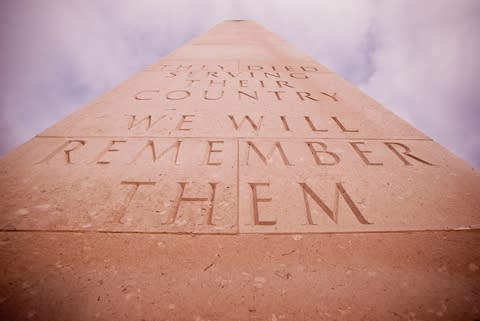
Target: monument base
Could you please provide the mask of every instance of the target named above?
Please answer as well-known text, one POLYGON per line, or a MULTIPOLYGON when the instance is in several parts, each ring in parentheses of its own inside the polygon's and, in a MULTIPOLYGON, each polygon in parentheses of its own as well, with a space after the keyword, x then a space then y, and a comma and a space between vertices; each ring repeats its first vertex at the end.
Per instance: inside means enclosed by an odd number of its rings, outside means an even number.
POLYGON ((9 232, 0 234, 3 271, 0 286, 1 291, 0 320, 143 320, 147 321, 168 320, 316 320, 475 320, 480 318, 479 303, 480 273, 479 266, 474 263, 479 261, 480 234, 474 230, 443 232, 368 233, 275 235, 188 235, 75 232, 9 232))

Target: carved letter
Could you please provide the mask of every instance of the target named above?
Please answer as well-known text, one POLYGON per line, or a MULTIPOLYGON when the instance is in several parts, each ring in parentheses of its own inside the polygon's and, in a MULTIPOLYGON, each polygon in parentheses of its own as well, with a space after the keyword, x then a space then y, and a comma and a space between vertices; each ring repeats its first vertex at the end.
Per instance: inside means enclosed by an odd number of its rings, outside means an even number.
POLYGON ((314 72, 319 70, 315 67, 309 66, 301 66, 300 68, 305 71, 308 72, 314 72))
POLYGON ((279 87, 279 88, 283 88, 283 86, 293 88, 295 88, 286 81, 276 81, 276 82, 279 87))
POLYGON ((307 79, 309 78, 306 74, 302 73, 291 73, 288 75, 292 78, 299 79, 307 79))
POLYGON ((275 73, 271 73, 265 72, 264 73, 265 78, 269 78, 269 76, 275 77, 278 78, 280 77, 280 73, 278 72, 274 74, 275 73))
POLYGON ((170 214, 170 219, 164 224, 173 224, 176 220, 181 202, 199 202, 208 201, 207 220, 207 225, 213 225, 213 212, 216 186, 219 183, 209 183, 211 188, 211 192, 208 198, 204 197, 203 198, 199 197, 185 197, 183 196, 185 188, 186 182, 179 182, 179 191, 175 200, 170 214))
POLYGON ((257 190, 256 187, 259 186, 269 186, 269 183, 248 183, 251 188, 252 192, 252 202, 253 206, 254 222, 255 225, 275 225, 277 221, 264 221, 260 220, 259 214, 258 203, 263 202, 271 202, 273 198, 259 198, 257 194, 257 190))
POLYGON ((282 100, 280 94, 281 93, 286 93, 283 91, 266 91, 269 93, 274 93, 276 98, 278 99, 276 100, 282 100))
POLYGON ((39 164, 45 161, 48 165, 49 160, 56 154, 62 150, 64 151, 65 155, 65 160, 67 164, 73 164, 72 160, 71 159, 70 153, 77 149, 86 144, 87 143, 83 140, 69 140, 65 142, 62 145, 56 149, 46 157, 38 162, 36 163, 39 164), (64 149, 68 146, 73 143, 76 143, 73 147, 69 149, 64 149))
POLYGON ((308 124, 312 131, 317 132, 328 132, 328 130, 326 129, 317 129, 316 127, 311 120, 309 116, 304 116, 304 118, 308 124))
POLYGON ((224 91, 222 89, 221 94, 217 95, 217 97, 208 97, 208 95, 209 91, 205 89, 203 98, 206 100, 217 100, 221 99, 224 95, 224 91))
POLYGON ((311 213, 310 206, 307 195, 309 196, 314 200, 317 205, 321 207, 324 212, 328 215, 331 220, 338 224, 338 211, 339 199, 340 195, 341 195, 355 216, 358 221, 362 224, 373 224, 366 220, 349 195, 346 191, 341 183, 336 183, 335 196, 335 202, 332 210, 314 193, 306 183, 299 183, 302 189, 306 210, 308 225, 316 225, 313 221, 311 213))
MULTIPOLYGON (((216 80, 209 80, 209 87, 212 87, 214 85, 221 85, 223 87, 227 86, 226 85, 226 80, 214 81, 216 80)), ((223 96, 223 91, 222 94, 223 96)))
POLYGON ((191 117, 195 117, 195 115, 182 115, 180 120, 178 124, 177 125, 176 130, 187 131, 191 130, 191 128, 183 128, 183 124, 186 123, 191 123, 194 121, 187 118, 191 117))
POLYGON ((253 91, 254 95, 250 95, 246 93, 243 91, 238 91, 238 98, 241 99, 242 95, 246 96, 252 98, 250 99, 258 100, 258 95, 257 91, 253 91))
POLYGON ((311 97, 311 93, 307 92, 296 92, 296 93, 301 100, 304 101, 305 101, 305 98, 307 98, 314 101, 318 101, 318 99, 311 97))
POLYGON ((247 151, 247 160, 246 165, 249 165, 250 153, 250 149, 253 149, 260 158, 264 163, 266 166, 270 160, 271 161, 273 154, 275 150, 279 150, 278 151, 285 165, 289 166, 293 166, 293 164, 291 164, 287 158, 285 153, 280 143, 281 142, 275 142, 274 144, 266 156, 259 150, 253 142, 249 141, 247 141, 248 148, 247 151))
POLYGON ((361 145, 366 143, 362 142, 349 142, 349 143, 364 162, 366 165, 377 166, 381 166, 384 164, 382 163, 373 163, 364 155, 373 151, 365 150, 360 150, 360 148, 356 145, 361 145))
POLYGON ((243 124, 245 120, 247 120, 255 131, 258 131, 260 128, 262 123, 263 117, 264 116, 260 116, 260 119, 256 122, 258 123, 253 122, 251 118, 247 115, 243 117, 239 124, 238 125, 233 115, 228 115, 228 116, 231 120, 235 129, 236 130, 237 130, 242 127, 242 123, 243 124))
POLYGON ((100 160, 106 153, 111 152, 116 152, 120 150, 116 149, 112 149, 113 146, 118 143, 126 143, 126 140, 113 140, 111 141, 110 141, 105 149, 97 156, 96 161, 97 164, 108 164, 111 162, 109 161, 102 161, 100 160))
POLYGON ((223 151, 220 149, 214 149, 214 147, 213 145, 217 143, 218 144, 222 144, 225 142, 223 141, 208 141, 208 146, 206 156, 206 165, 221 165, 221 162, 214 162, 210 160, 211 154, 216 153, 220 153, 223 151))
POLYGON ((131 202, 134 197, 140 186, 144 185, 148 186, 152 186, 156 184, 155 182, 145 181, 121 181, 120 185, 121 184, 126 185, 134 185, 132 190, 127 194, 123 203, 119 210, 117 212, 113 220, 114 223, 120 223, 124 216, 131 202))
POLYGON ((332 152, 328 151, 327 152, 327 148, 326 144, 319 142, 306 142, 312 154, 317 165, 335 165, 339 163, 340 159, 338 155, 332 152), (330 155, 333 160, 332 161, 332 162, 327 163, 322 161, 318 155, 320 153, 330 155), (318 145, 323 149, 321 150, 316 150, 314 146, 313 147, 314 144, 318 145))
POLYGON ((282 122, 283 126, 286 131, 290 131, 290 129, 285 116, 280 116, 280 118, 282 122))
POLYGON ((192 94, 188 91, 184 90, 173 90, 175 91, 171 91, 166 94, 166 99, 169 100, 182 100, 190 96, 192 94), (178 95, 179 94, 181 95, 178 95))
POLYGON ((157 156, 154 141, 152 140, 148 140, 146 144, 134 157, 131 163, 134 163, 147 148, 150 148, 153 162, 155 162, 163 157, 168 151, 173 150, 176 152, 173 155, 172 160, 173 164, 178 165, 177 161, 180 148, 181 144, 182 141, 179 140, 174 143, 168 147, 164 150, 157 156))
POLYGON ((329 95, 328 93, 322 92, 320 93, 330 98, 336 102, 339 100, 336 98, 336 93, 332 94, 334 95, 329 95))
POLYGON ((411 158, 417 161, 425 164, 431 166, 433 166, 433 164, 426 161, 412 154, 410 148, 404 144, 391 142, 385 142, 384 144, 406 165, 412 165, 406 158, 402 156, 402 154, 411 158), (399 146, 404 150, 401 152, 397 151, 394 146, 394 145, 399 146))
POLYGON ((333 116, 331 117, 342 131, 343 132, 356 132, 360 131, 358 129, 354 130, 345 129, 347 128, 345 127, 344 127, 342 123, 336 118, 338 117, 333 116))
POLYGON ((131 117, 130 124, 129 122, 128 130, 129 130, 137 126, 143 122, 146 121, 146 130, 148 130, 158 122, 164 118, 167 116, 165 115, 160 116, 157 120, 155 120, 152 124, 152 116, 150 115, 145 116, 145 117, 137 122, 135 122, 136 118, 136 115, 126 115, 131 117))
POLYGON ((133 97, 137 100, 152 100, 151 96, 144 97, 143 94, 146 93, 158 93, 161 91, 159 90, 144 90, 139 92, 133 97), (142 95, 142 97, 139 96, 142 95))

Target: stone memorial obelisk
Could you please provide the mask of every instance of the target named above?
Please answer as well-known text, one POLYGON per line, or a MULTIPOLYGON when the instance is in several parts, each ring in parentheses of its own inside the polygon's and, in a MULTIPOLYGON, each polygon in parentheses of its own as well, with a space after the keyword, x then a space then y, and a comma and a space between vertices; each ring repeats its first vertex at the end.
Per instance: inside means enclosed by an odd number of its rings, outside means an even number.
POLYGON ((480 318, 480 173, 329 70, 252 21, 228 20, 194 39, 0 159, 1 240, 0 320, 272 320, 475 320, 480 318))

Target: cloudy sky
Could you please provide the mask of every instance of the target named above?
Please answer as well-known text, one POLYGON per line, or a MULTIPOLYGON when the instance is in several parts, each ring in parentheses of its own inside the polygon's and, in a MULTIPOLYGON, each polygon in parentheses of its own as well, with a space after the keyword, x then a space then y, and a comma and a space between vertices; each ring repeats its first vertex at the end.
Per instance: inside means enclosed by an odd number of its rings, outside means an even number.
POLYGON ((225 19, 252 19, 274 32, 354 84, 397 114, 479 169, 480 165, 480 0, 337 0, 278 1, 246 0, 192 0, 158 1, 148 0, 70 0, 0 0, 0 156, 17 146, 174 49, 225 19))

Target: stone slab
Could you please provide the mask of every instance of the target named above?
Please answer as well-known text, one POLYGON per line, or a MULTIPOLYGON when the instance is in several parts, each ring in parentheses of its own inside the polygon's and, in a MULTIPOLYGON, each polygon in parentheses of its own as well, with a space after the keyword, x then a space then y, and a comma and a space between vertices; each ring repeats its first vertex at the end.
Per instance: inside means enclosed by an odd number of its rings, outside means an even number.
POLYGON ((285 235, 198 236, 184 235, 81 233, 35 233, 13 232, 0 234, 0 245, 2 272, 0 280, 0 320, 147 320, 199 320, 222 321, 255 320, 303 320, 307 321, 330 320, 476 320, 480 318, 479 306, 480 296, 480 237, 476 231, 457 232, 285 235))
POLYGON ((1 170, 0 184, 5 187, 0 197, 1 206, 0 229, 63 230, 97 230, 143 232, 205 233, 237 233, 237 223, 236 142, 226 140, 209 142, 198 139, 177 140, 173 139, 153 139, 69 138, 42 138, 34 139, 2 159, 4 166, 1 170), (214 153, 220 145, 225 154, 214 153), (7 170, 14 167, 14 171, 7 170))

